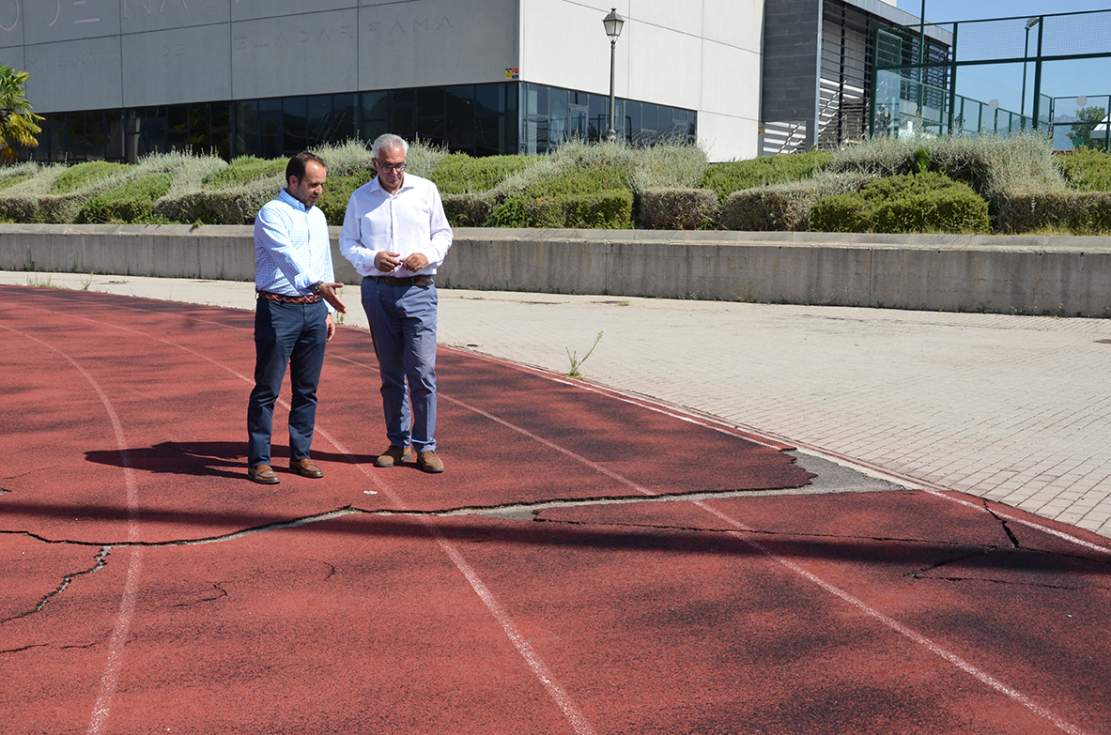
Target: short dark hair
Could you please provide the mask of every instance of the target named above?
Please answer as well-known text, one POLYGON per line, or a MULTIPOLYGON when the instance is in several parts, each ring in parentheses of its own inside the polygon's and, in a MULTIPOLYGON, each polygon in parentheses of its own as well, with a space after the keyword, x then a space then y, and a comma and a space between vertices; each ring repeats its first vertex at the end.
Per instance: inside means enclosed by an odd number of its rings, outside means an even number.
POLYGON ((306 151, 302 151, 291 158, 288 163, 285 172, 287 185, 291 177, 295 177, 300 180, 304 178, 306 170, 307 164, 310 161, 316 162, 326 169, 328 167, 322 159, 310 152, 306 151))

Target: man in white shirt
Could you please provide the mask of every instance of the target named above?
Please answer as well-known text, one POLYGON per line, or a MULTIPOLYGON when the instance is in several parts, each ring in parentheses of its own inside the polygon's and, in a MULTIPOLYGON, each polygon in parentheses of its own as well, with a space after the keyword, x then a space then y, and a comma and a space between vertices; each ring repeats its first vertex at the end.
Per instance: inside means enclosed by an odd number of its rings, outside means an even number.
POLYGON ((390 467, 413 461, 425 472, 442 473, 445 465, 436 452, 436 399, 435 366, 437 318, 437 294, 433 277, 452 244, 453 233, 445 215, 439 191, 433 182, 405 172, 408 143, 396 135, 385 134, 373 141, 372 154, 377 177, 354 191, 349 201, 340 238, 340 250, 362 277, 361 299, 368 318, 381 378, 381 391, 389 447, 374 460, 377 467, 390 467))
POLYGON ((289 424, 291 472, 307 478, 323 478, 323 471, 309 459, 317 403, 316 392, 324 359, 325 345, 336 333, 332 311, 345 312, 345 307, 336 294, 343 284, 335 282, 326 217, 314 205, 323 192, 327 170, 322 160, 305 151, 291 158, 286 169, 286 187, 257 214, 254 229, 257 297, 254 334, 256 348, 255 385, 248 403, 248 478, 262 484, 278 484, 271 462, 272 411, 282 384, 286 366, 290 365, 292 396, 289 424))

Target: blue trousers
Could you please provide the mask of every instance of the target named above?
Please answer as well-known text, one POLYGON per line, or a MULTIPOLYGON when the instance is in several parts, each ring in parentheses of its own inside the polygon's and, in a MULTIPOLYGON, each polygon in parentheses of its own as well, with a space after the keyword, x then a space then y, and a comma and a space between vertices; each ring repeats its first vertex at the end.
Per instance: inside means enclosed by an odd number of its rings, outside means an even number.
POLYGON ((259 299, 256 306, 255 327, 256 362, 255 369, 255 386, 250 395, 247 412, 249 467, 271 463, 271 442, 273 409, 280 392, 287 364, 290 368, 292 396, 288 423, 291 461, 309 457, 315 422, 317 399, 316 393, 323 365, 327 333, 326 323, 327 307, 323 301, 312 304, 288 304, 259 299))
POLYGON ((435 365, 438 298, 435 285, 393 284, 371 277, 362 280, 361 299, 367 315, 381 378, 381 392, 388 440, 391 446, 412 446, 418 451, 435 450, 436 400, 435 365))

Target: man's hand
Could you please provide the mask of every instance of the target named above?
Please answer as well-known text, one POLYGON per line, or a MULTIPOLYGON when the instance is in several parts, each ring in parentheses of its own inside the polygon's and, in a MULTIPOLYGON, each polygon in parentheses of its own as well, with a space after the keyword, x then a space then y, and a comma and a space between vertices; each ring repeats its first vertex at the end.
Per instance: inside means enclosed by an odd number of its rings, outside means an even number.
POLYGON ((400 253, 391 251, 379 251, 375 256, 374 261, 374 265, 380 272, 387 273, 394 271, 401 265, 400 253))
POLYGON ((346 308, 342 301, 338 298, 338 290, 343 287, 343 283, 333 282, 323 282, 317 291, 325 300, 330 305, 339 313, 346 313, 346 308))
POLYGON ((412 272, 417 272, 427 266, 429 262, 428 258, 423 254, 418 252, 414 252, 404 260, 403 264, 406 269, 412 272))
POLYGON ((334 319, 331 313, 328 313, 326 317, 326 340, 331 341, 335 334, 336 328, 334 319))

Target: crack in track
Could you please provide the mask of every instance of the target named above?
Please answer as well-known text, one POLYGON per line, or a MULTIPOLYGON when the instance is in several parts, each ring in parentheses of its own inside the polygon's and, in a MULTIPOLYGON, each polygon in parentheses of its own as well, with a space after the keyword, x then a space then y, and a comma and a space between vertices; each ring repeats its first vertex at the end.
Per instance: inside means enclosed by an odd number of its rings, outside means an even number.
POLYGON ((989 506, 985 499, 982 504, 985 511, 987 512, 1000 523, 1003 530, 1006 534, 1015 549, 1022 549, 1021 545, 1017 537, 1009 525, 1007 519, 1003 518, 994 512, 989 506))
POLYGON ((217 594, 207 597, 202 597, 191 602, 175 604, 171 607, 178 608, 190 608, 202 604, 215 601, 226 598, 230 595, 222 585, 222 582, 211 582, 211 586, 217 590, 217 594))
POLYGON ((87 569, 64 575, 59 585, 41 598, 34 608, 6 618, 0 619, 0 625, 4 624, 33 615, 43 610, 52 599, 62 594, 71 584, 77 578, 98 572, 107 565, 107 559, 111 552, 112 547, 108 545, 102 545, 96 556, 94 565, 87 569))

